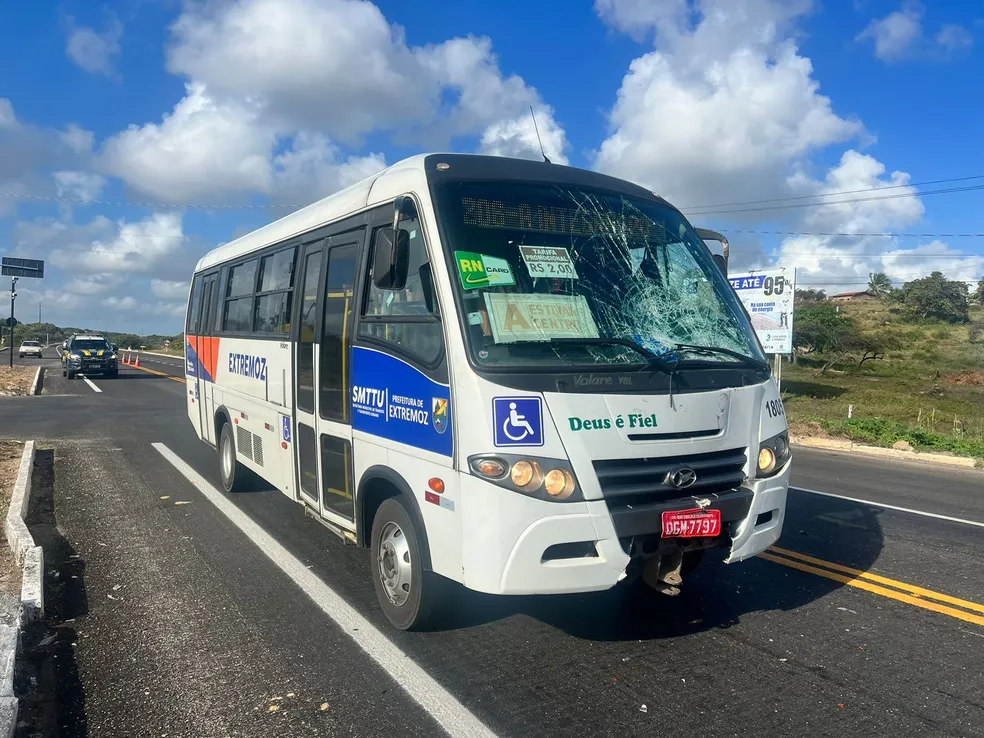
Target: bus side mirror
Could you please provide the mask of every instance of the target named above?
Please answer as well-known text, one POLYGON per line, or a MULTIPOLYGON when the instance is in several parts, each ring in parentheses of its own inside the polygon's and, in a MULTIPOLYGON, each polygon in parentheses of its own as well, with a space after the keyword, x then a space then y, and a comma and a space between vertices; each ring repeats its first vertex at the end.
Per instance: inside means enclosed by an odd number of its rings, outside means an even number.
POLYGON ((724 276, 727 276, 728 272, 728 267, 726 258, 722 254, 718 254, 714 253, 716 254, 712 254, 713 259, 724 276))
POLYGON ((382 290, 404 290, 408 274, 409 264, 409 234, 406 230, 382 228, 375 233, 374 245, 373 280, 376 287, 382 290))

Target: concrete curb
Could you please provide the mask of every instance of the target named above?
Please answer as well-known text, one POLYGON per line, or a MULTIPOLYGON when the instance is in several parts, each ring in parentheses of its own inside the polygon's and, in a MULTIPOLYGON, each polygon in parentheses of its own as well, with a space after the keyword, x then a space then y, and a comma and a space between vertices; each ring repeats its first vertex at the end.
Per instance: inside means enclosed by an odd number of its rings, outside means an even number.
POLYGON ((44 367, 39 366, 32 384, 30 395, 35 395, 39 394, 39 389, 41 385, 41 379, 44 367))
POLYGON ((22 587, 18 611, 10 619, 14 622, 0 624, 0 736, 8 737, 13 735, 16 725, 18 701, 14 691, 13 678, 19 644, 20 631, 43 616, 43 549, 36 544, 25 522, 29 505, 35 455, 35 441, 27 441, 25 445, 5 524, 6 537, 16 561, 22 568, 22 587))
POLYGON ((968 457, 949 456, 944 454, 907 451, 857 444, 847 439, 840 439, 801 437, 791 436, 790 444, 806 447, 838 451, 863 455, 874 456, 912 462, 950 466, 972 469, 976 469, 976 460, 968 457))

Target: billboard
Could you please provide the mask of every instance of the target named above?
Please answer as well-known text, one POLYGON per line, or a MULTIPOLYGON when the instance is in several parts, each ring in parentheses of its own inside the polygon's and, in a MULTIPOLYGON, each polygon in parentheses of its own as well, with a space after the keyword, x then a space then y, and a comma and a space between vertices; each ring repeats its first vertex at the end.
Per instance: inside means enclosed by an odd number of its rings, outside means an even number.
POLYGON ((795 269, 773 269, 742 274, 729 274, 728 279, 749 314, 753 326, 765 352, 769 354, 788 354, 792 352, 792 339, 795 286, 795 269))

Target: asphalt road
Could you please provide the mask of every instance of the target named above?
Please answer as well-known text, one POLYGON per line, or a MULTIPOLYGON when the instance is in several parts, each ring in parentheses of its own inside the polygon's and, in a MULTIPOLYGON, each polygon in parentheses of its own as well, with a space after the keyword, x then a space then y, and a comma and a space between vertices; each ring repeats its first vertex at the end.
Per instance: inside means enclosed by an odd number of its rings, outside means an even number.
POLYGON ((231 497, 219 494, 214 452, 194 438, 186 415, 182 360, 143 356, 143 370, 124 368, 118 380, 65 381, 51 358, 41 397, 0 400, 0 435, 40 439, 39 492, 30 523, 45 547, 49 576, 47 625, 29 650, 28 672, 44 687, 41 699, 23 703, 21 735, 106 736, 435 736, 448 726, 465 735, 548 736, 756 735, 984 736, 984 474, 796 449, 794 486, 864 500, 870 504, 792 490, 779 552, 731 566, 705 560, 677 598, 636 598, 617 591, 583 596, 494 598, 462 593, 460 610, 440 633, 406 634, 389 630, 374 599, 367 551, 343 544, 281 494, 261 489, 231 497), (196 487, 150 444, 162 444, 205 481, 196 487), (954 519, 934 518, 881 506, 905 507, 954 519))

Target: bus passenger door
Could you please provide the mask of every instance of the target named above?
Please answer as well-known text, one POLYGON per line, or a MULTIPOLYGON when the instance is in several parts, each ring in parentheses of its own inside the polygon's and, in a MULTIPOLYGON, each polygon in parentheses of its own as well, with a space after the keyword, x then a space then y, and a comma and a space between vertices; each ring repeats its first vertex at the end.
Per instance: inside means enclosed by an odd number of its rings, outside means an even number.
POLYGON ((352 454, 352 434, 349 415, 348 366, 354 310, 354 283, 364 228, 357 231, 333 236, 323 245, 310 245, 305 252, 303 281, 296 367, 296 447, 301 491, 305 499, 328 520, 351 530, 354 522, 354 506, 352 454))
POLYGON ((349 375, 349 369, 355 308, 354 300, 357 269, 365 228, 330 237, 327 252, 327 268, 322 309, 323 313, 318 373, 318 446, 321 475, 321 495, 320 502, 322 515, 353 530, 355 517, 349 375))
POLYGON ((204 277, 202 293, 201 320, 197 339, 199 364, 197 368, 195 392, 199 407, 202 439, 214 445, 217 441, 213 422, 214 406, 212 399, 212 391, 214 387, 217 358, 218 338, 211 336, 215 331, 216 300, 218 288, 217 281, 218 275, 213 273, 204 277))
POLYGON ((319 510, 316 402, 316 369, 318 354, 319 287, 323 281, 324 241, 307 245, 303 252, 299 285, 297 316, 298 335, 295 344, 294 370, 295 422, 294 431, 299 490, 308 503, 319 510))

